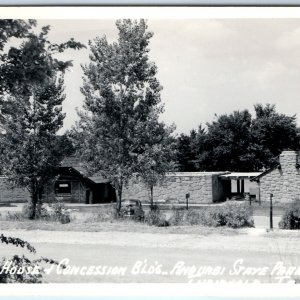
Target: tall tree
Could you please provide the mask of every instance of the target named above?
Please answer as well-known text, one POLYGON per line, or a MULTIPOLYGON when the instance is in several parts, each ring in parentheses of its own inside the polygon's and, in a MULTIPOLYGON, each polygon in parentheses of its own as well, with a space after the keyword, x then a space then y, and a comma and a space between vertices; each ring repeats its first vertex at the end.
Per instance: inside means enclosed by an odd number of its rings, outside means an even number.
POLYGON ((18 38, 25 38, 33 27, 37 25, 35 20, 31 20, 25 21, 27 20, 13 19, 1 19, 0 22, 0 51, 3 51, 5 45, 9 40, 9 39, 13 37, 18 38))
POLYGON ((176 142, 177 153, 176 162, 178 171, 184 172, 193 171, 194 169, 193 162, 192 162, 194 158, 191 148, 191 138, 189 135, 182 133, 177 137, 176 142))
POLYGON ((185 158, 184 162, 189 162, 192 170, 207 171, 258 171, 271 166, 276 160, 281 151, 286 148, 295 149, 299 149, 300 145, 300 137, 296 122, 296 117, 278 113, 275 106, 270 104, 264 105, 258 104, 254 106, 256 115, 254 119, 247 110, 241 111, 236 111, 231 114, 218 116, 215 121, 207 124, 207 133, 201 126, 197 133, 192 131, 189 137, 187 137, 188 145, 185 150, 181 152, 181 157, 185 158), (193 157, 196 157, 196 164, 193 164, 193 157))
MULTIPOLYGON (((66 61, 60 60, 55 57, 55 54, 64 52, 67 48, 80 49, 85 46, 71 39, 64 43, 59 44, 51 43, 48 39, 47 35, 50 30, 50 26, 46 26, 41 29, 41 32, 37 34, 31 31, 30 31, 25 35, 25 39, 20 47, 10 47, 7 52, 1 51, 1 58, 0 70, 1 78, 1 87, 0 94, 5 95, 31 95, 32 86, 47 84, 47 81, 51 79, 58 72, 62 73, 73 64, 71 60, 66 61)), ((8 23, 17 31, 19 27, 14 28, 14 23, 8 23)), ((25 29, 28 30, 28 25, 25 29)))
POLYGON ((55 170, 62 158, 61 141, 57 138, 56 133, 62 126, 65 115, 62 112, 62 103, 65 97, 64 88, 63 71, 69 66, 71 62, 59 61, 52 56, 57 52, 61 52, 68 48, 80 49, 83 45, 72 40, 62 44, 51 44, 46 37, 50 29, 47 25, 39 34, 30 33, 20 47, 14 47, 10 48, 1 69, 7 76, 5 90, 0 99, 1 111, 0 121, 2 129, 0 138, 1 148, 1 164, 3 168, 3 173, 13 185, 27 188, 31 195, 31 219, 35 219, 37 203, 41 201, 42 190, 47 181, 53 176, 55 170))
POLYGON ((242 111, 236 111, 229 115, 222 115, 216 118, 217 120, 207 124, 207 134, 205 138, 205 151, 204 151, 198 155, 198 164, 201 169, 207 171, 248 171, 252 170, 253 166, 250 140, 251 132, 250 133, 252 119, 251 118, 251 114, 246 110, 242 111))
POLYGON ((155 185, 162 184, 165 179, 166 172, 171 172, 175 170, 175 165, 174 161, 176 156, 176 146, 175 139, 171 135, 175 128, 174 126, 166 127, 164 123, 158 122, 156 115, 153 121, 149 120, 148 122, 148 126, 143 126, 143 131, 138 134, 142 137, 147 136, 142 151, 139 151, 135 170, 138 180, 142 181, 149 191, 150 208, 153 209, 153 189, 155 185))
POLYGON ((273 164, 279 154, 285 149, 293 149, 298 150, 300 147, 300 137, 296 121, 296 116, 289 116, 276 112, 276 105, 266 104, 264 107, 261 103, 254 106, 256 116, 252 123, 251 132, 252 138, 251 143, 256 146, 255 153, 256 157, 259 161, 259 168, 265 167, 266 168, 273 164))
POLYGON ((122 192, 124 187, 137 169, 138 156, 147 151, 147 143, 154 138, 148 135, 152 132, 147 129, 154 116, 159 115, 163 110, 160 97, 161 86, 156 78, 157 69, 154 63, 150 62, 148 56, 150 39, 154 35, 147 30, 146 20, 126 20, 117 20, 116 24, 118 31, 118 41, 110 44, 105 37, 98 37, 90 42, 90 65, 83 66, 84 76, 84 84, 81 90, 85 97, 84 111, 80 113, 80 121, 74 130, 79 141, 79 152, 81 156, 87 163, 91 172, 99 172, 109 180, 116 191, 117 201, 117 211, 121 209, 122 192))

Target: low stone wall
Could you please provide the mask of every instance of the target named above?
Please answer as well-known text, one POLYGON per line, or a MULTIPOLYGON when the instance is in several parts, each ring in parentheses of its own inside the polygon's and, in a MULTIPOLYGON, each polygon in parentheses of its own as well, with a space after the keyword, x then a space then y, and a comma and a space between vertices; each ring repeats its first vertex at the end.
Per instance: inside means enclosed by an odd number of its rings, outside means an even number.
POLYGON ((26 202, 30 199, 30 195, 28 191, 28 190, 20 188, 14 188, 12 189, 8 183, 5 177, 0 177, 0 203, 9 203, 26 202))
POLYGON ((298 164, 299 154, 295 151, 283 151, 279 158, 280 162, 280 168, 277 167, 263 175, 259 180, 260 192, 260 197, 261 201, 269 201, 270 197, 270 193, 273 193, 273 202, 280 202, 284 203, 291 202, 296 200, 300 200, 300 169, 296 167, 297 162, 298 164))
MULTIPOLYGON (((218 178, 219 175, 224 174, 224 172, 212 172, 208 173, 204 172, 183 172, 181 173, 176 173, 168 174, 164 180, 163 184, 155 186, 153 190, 153 197, 155 202, 180 203, 185 203, 186 199, 186 194, 190 193, 189 203, 194 204, 204 204, 221 201, 224 197, 223 181, 218 178)), ((123 199, 138 199, 144 202, 149 202, 150 191, 141 182, 132 182, 123 190, 123 199)))

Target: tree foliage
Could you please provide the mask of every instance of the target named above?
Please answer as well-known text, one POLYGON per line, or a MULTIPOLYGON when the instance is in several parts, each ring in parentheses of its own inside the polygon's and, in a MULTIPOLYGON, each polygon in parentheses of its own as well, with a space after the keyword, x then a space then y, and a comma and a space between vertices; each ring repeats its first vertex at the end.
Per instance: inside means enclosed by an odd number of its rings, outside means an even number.
POLYGON ((236 111, 229 115, 221 115, 216 120, 206 126, 208 127, 205 142, 206 151, 199 158, 199 167, 203 164, 207 166, 207 170, 226 170, 237 171, 242 169, 245 170, 253 166, 249 164, 252 157, 249 157, 250 142, 251 114, 246 110, 241 112, 236 111))
POLYGON ((252 123, 251 131, 252 135, 252 142, 256 147, 255 155, 259 161, 258 168, 267 167, 273 164, 277 156, 285 149, 291 149, 298 150, 300 146, 300 139, 299 130, 297 127, 296 116, 289 116, 276 112, 276 106, 268 104, 265 106, 258 104, 254 106, 255 110, 256 116, 252 123))
POLYGON ((175 165, 174 161, 176 153, 176 144, 174 139, 171 135, 175 126, 167 127, 156 119, 151 122, 150 120, 146 131, 140 133, 141 136, 147 134, 147 139, 142 151, 139 152, 137 156, 137 161, 135 166, 135 170, 138 180, 142 181, 146 187, 150 192, 150 207, 153 208, 153 189, 155 185, 162 184, 165 178, 166 172, 171 172, 175 170, 175 165))
POLYGON ((6 55, 2 55, 1 74, 5 79, 1 80, 2 94, 0 98, 1 112, 0 116, 1 132, 0 138, 1 146, 1 159, 2 171, 12 185, 27 188, 31 195, 32 214, 31 219, 35 218, 37 204, 41 199, 43 188, 50 178, 53 178, 54 172, 64 155, 62 141, 55 135, 62 126, 65 115, 62 111, 62 103, 65 98, 64 89, 64 79, 63 72, 72 63, 58 60, 54 56, 56 52, 61 52, 68 48, 78 49, 84 46, 72 40, 59 45, 51 43, 47 37, 50 27, 43 27, 40 33, 27 32, 30 28, 22 23, 16 23, 25 26, 26 38, 19 47, 11 47, 6 55))
MULTIPOLYGON (((52 265, 60 265, 63 269, 67 267, 65 265, 61 265, 56 261, 52 259, 41 257, 37 259, 31 259, 24 255, 13 255, 11 259, 8 260, 5 256, 0 261, 0 283, 40 283, 44 282, 43 277, 45 274, 45 270, 41 263, 44 263, 52 265)), ((23 248, 27 250, 32 254, 36 254, 36 249, 29 243, 19 238, 10 237, 0 234, 0 244, 13 245, 13 246, 23 248)))
POLYGON ((25 21, 27 20, 13 19, 1 19, 0 22, 0 51, 3 51, 5 45, 9 40, 9 39, 13 37, 18 38, 23 38, 27 37, 32 27, 36 26, 36 22, 35 20, 31 20, 25 21))
POLYGON ((188 134, 181 134, 177 137, 177 141, 176 145, 177 149, 176 156, 176 166, 178 170, 185 172, 191 172, 200 170, 197 165, 197 161, 200 155, 202 155, 204 150, 204 143, 206 136, 206 132, 202 125, 199 125, 198 130, 191 129, 189 136, 188 134))
POLYGON ((138 163, 144 163, 151 166, 153 161, 162 156, 161 151, 167 149, 157 143, 166 139, 168 131, 163 124, 159 124, 158 117, 163 110, 160 97, 161 86, 156 77, 157 68, 154 63, 150 62, 148 56, 150 40, 153 34, 147 30, 146 20, 135 21, 137 20, 118 20, 116 24, 118 31, 118 41, 110 44, 105 37, 98 37, 90 42, 90 64, 83 66, 84 76, 84 84, 81 90, 85 97, 84 109, 80 114, 80 120, 73 132, 76 132, 74 141, 79 145, 79 152, 81 156, 87 163, 91 172, 99 172, 108 179, 116 190, 117 200, 117 210, 121 209, 122 190, 134 173, 139 170, 138 163), (146 157, 146 152, 152 158, 146 157), (156 148, 150 148, 156 144, 156 148))
MULTIPOLYGON (((47 81, 55 76, 57 72, 63 72, 72 65, 72 61, 65 61, 55 58, 55 53, 60 53, 69 48, 79 49, 85 46, 80 43, 76 42, 72 39, 62 44, 53 44, 48 39, 48 34, 50 30, 50 26, 43 27, 39 33, 35 33, 32 31, 27 32, 31 28, 26 22, 16 20, 10 23, 7 19, 8 24, 5 31, 10 32, 8 29, 10 24, 12 27, 11 31, 15 32, 25 32, 21 35, 15 34, 16 37, 25 37, 24 42, 18 47, 11 47, 5 52, 2 51, 1 56, 0 73, 1 75, 0 94, 26 95, 27 96, 32 94, 31 88, 34 86, 47 84, 47 81), (23 31, 19 29, 24 27, 23 31)), ((35 24, 32 20, 29 24, 35 24)), ((6 36, 12 36, 13 32, 6 36)))
POLYGON ((230 114, 225 114, 217 117, 215 121, 206 124, 207 128, 197 132, 191 131, 190 135, 182 135, 177 139, 178 149, 177 162, 181 171, 219 171, 257 171, 271 166, 274 162, 281 151, 288 148, 293 149, 299 149, 300 143, 299 129, 297 128, 296 117, 278 113, 275 106, 268 104, 264 106, 261 104, 254 105, 255 113, 254 119, 247 110, 241 111, 236 111, 230 114))

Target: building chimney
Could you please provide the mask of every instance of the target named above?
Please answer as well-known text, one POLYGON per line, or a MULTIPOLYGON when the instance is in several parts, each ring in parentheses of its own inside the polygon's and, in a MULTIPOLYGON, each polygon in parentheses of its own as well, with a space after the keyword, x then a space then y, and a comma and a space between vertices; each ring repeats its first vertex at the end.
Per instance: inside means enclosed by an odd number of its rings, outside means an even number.
POLYGON ((298 163, 298 155, 297 151, 289 150, 283 150, 279 157, 280 166, 284 173, 285 172, 290 172, 288 171, 294 172, 297 167, 298 163))

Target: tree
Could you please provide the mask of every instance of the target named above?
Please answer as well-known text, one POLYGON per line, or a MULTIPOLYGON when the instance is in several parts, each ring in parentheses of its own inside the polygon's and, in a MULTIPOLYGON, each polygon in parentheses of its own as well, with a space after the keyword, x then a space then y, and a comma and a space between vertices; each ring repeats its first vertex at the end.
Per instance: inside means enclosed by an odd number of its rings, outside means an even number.
POLYGON ((266 168, 271 166, 278 155, 285 149, 293 149, 298 150, 300 145, 300 136, 296 121, 296 116, 288 116, 284 114, 276 113, 276 105, 267 104, 264 106, 261 104, 256 104, 254 107, 256 114, 256 118, 252 121, 251 133, 252 139, 251 143, 256 146, 255 155, 259 161, 259 168, 265 167, 266 168))
POLYGON ((36 22, 35 20, 31 20, 25 21, 27 20, 11 19, 1 19, 0 22, 0 51, 3 51, 5 45, 8 41, 9 39, 13 37, 18 38, 25 38, 29 33, 32 28, 32 27, 36 26, 36 22))
POLYGON ((207 124, 207 134, 204 141, 205 149, 203 152, 198 155, 198 164, 201 169, 207 171, 250 171, 253 167, 253 156, 251 152, 250 135, 251 137, 251 121, 252 123, 251 114, 246 110, 242 111, 236 111, 229 115, 222 115, 217 118, 217 120, 207 124))
POLYGON ((189 135, 184 134, 180 134, 177 138, 177 152, 176 161, 177 169, 182 172, 190 172, 202 170, 201 169, 202 166, 199 166, 198 161, 199 157, 203 152, 205 148, 205 144, 204 144, 206 136, 206 131, 204 127, 200 124, 197 130, 193 129, 191 130, 189 135))
MULTIPOLYGON (((148 131, 147 143, 144 144, 143 150, 138 154, 135 172, 139 180, 141 180, 150 191, 150 208, 153 209, 153 190, 154 186, 163 182, 165 178, 166 173, 174 171, 175 169, 174 159, 176 154, 175 143, 175 139, 171 135, 175 128, 174 126, 167 127, 162 123, 161 123, 155 118, 152 122, 150 121, 147 127, 148 131)), ((145 132, 141 132, 141 136, 145 136, 145 132)))
MULTIPOLYGON (((33 31, 28 31, 30 27, 20 23, 18 27, 15 28, 15 23, 8 22, 12 27, 11 31, 16 31, 21 30, 19 27, 25 26, 24 32, 27 32, 26 35, 20 35, 26 38, 20 47, 10 47, 7 53, 1 52, 1 65, 0 63, 1 84, 0 95, 31 95, 31 87, 34 85, 41 85, 45 84, 58 72, 62 73, 72 65, 72 61, 63 61, 55 58, 55 54, 64 52, 67 48, 80 49, 85 46, 71 39, 65 43, 57 44, 51 43, 47 38, 48 33, 50 30, 50 26, 46 26, 42 28, 40 33, 36 35, 33 31)), ((8 31, 9 26, 7 25, 6 31, 8 31)))
POLYGON ((48 26, 43 28, 40 34, 29 33, 27 40, 23 42, 19 48, 11 47, 6 58, 6 64, 0 66, 7 76, 5 91, 1 98, 1 117, 0 121, 2 129, 0 138, 1 146, 1 164, 3 168, 3 173, 12 185, 27 188, 31 195, 31 219, 35 218, 37 205, 41 200, 41 196, 44 186, 54 175, 56 169, 63 157, 61 142, 56 135, 57 131, 62 127, 65 115, 62 111, 62 103, 65 98, 64 89, 63 71, 69 66, 71 62, 59 61, 52 56, 57 52, 61 52, 68 48, 78 49, 84 46, 74 40, 60 45, 50 43, 46 37, 50 29, 48 26))
POLYGON ((110 44, 105 37, 98 37, 90 42, 90 65, 83 66, 84 76, 84 83, 82 89, 85 99, 83 111, 79 113, 81 119, 73 130, 79 153, 86 162, 91 172, 100 172, 105 178, 109 179, 116 191, 117 203, 117 211, 121 210, 122 190, 137 169, 138 157, 147 151, 147 143, 152 140, 151 131, 146 128, 163 110, 160 97, 161 86, 155 76, 157 71, 155 64, 149 61, 148 54, 149 50, 148 45, 153 34, 147 30, 146 20, 135 21, 137 20, 126 20, 118 20, 116 24, 118 31, 118 41, 110 44))
POLYGON ((251 114, 246 110, 242 111, 236 111, 229 115, 225 114, 217 117, 215 121, 207 124, 207 131, 200 127, 197 133, 192 131, 188 140, 187 150, 182 151, 181 157, 185 157, 185 162, 189 162, 194 170, 209 171, 259 171, 265 168, 269 168, 273 165, 281 151, 288 148, 293 149, 299 149, 300 143, 300 137, 296 122, 296 117, 277 113, 275 105, 266 105, 258 104, 254 106, 256 117, 252 118, 251 114))
POLYGON ((177 137, 176 141, 177 155, 176 159, 177 169, 182 172, 192 171, 193 170, 192 159, 190 136, 186 134, 182 133, 177 137))

